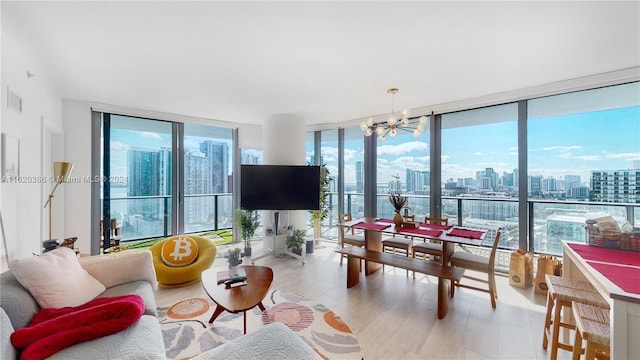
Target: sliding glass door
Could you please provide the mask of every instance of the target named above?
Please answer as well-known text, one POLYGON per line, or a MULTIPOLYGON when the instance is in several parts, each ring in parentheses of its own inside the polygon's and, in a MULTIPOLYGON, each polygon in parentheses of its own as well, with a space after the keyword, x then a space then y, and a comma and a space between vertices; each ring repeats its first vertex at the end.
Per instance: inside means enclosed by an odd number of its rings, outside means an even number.
MULTIPOLYGON (((100 170, 96 177, 99 184, 100 218, 101 238, 107 238, 116 231, 123 241, 165 237, 179 233, 201 233, 206 231, 231 228, 233 215, 232 188, 232 153, 233 145, 231 129, 102 113, 100 117, 100 150, 99 154, 100 170)), ((104 242, 102 248, 115 245, 104 242)))

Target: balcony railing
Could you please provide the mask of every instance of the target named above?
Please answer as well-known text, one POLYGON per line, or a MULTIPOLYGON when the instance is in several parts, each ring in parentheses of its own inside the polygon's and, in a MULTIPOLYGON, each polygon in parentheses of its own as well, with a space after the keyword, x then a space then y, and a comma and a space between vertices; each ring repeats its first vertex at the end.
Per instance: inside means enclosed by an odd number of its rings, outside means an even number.
MULTIPOLYGON (((111 217, 116 219, 116 223, 120 227, 122 239, 124 241, 171 236, 171 196, 128 196, 111 198, 111 217)), ((231 193, 217 194, 184 195, 184 232, 189 233, 225 229, 231 229, 233 216, 232 197, 231 193)))
MULTIPOLYGON (((528 237, 533 249, 537 253, 560 255, 562 251, 561 240, 585 242, 585 219, 609 215, 621 223, 640 224, 640 204, 534 199, 529 199, 527 203, 528 209, 528 237)), ((456 197, 444 196, 442 200, 442 216, 448 218, 450 224, 493 230, 502 227, 504 232, 498 247, 505 250, 514 250, 519 248, 520 231, 518 217, 518 202, 517 198, 460 196, 456 197)), ((139 196, 111 198, 111 212, 120 227, 124 241, 171 235, 171 198, 167 196, 139 196)), ((188 233, 232 228, 234 211, 232 207, 232 193, 219 194, 185 195, 184 206, 185 217, 184 232, 188 233)), ((337 214, 338 193, 331 193, 329 200, 332 205, 330 215, 322 224, 322 239, 337 242, 337 214)), ((353 214, 354 218, 362 217, 364 213, 364 195, 360 193, 345 193, 345 211, 353 214)), ((429 215, 429 205, 430 197, 425 195, 407 195, 409 199, 410 212, 419 218, 429 215)), ((378 217, 393 218, 394 211, 386 194, 378 194, 377 199, 378 217)), ((492 239, 488 236, 482 246, 490 247, 492 239)), ((314 233, 309 227, 308 237, 314 233)))

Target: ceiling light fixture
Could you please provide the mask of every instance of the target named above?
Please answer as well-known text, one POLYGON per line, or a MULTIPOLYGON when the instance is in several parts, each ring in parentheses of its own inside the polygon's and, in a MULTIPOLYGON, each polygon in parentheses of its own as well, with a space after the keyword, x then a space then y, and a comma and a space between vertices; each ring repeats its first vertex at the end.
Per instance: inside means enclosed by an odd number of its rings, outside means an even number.
POLYGON ((414 137, 419 137, 420 135, 428 125, 429 118, 426 116, 422 116, 418 118, 409 118, 409 113, 406 109, 396 114, 394 108, 395 94, 400 90, 397 88, 391 88, 386 91, 392 96, 391 105, 391 112, 387 121, 374 122, 373 118, 370 118, 360 124, 360 128, 364 132, 365 136, 370 136, 375 132, 380 140, 384 141, 388 135, 393 137, 397 135, 398 131, 401 130, 413 133, 414 137))

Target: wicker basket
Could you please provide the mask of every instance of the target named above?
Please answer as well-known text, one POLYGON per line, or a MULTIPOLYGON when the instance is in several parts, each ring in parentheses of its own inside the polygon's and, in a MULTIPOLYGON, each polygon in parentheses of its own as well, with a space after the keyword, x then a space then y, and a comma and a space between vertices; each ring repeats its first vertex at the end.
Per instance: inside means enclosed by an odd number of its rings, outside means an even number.
POLYGON ((636 251, 640 251, 640 228, 634 228, 632 232, 628 233, 623 233, 606 231, 602 231, 596 226, 596 222, 592 220, 586 220, 586 242, 591 246, 627 250, 636 251))

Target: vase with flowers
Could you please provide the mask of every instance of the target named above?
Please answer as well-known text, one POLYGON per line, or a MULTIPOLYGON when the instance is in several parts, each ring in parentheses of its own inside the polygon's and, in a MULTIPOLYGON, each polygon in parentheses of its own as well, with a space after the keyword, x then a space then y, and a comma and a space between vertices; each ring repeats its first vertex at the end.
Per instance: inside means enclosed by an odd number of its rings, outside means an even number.
POLYGON ((389 196, 389 200, 395 210, 395 214, 393 220, 396 228, 400 228, 403 222, 403 217, 400 212, 404 208, 408 208, 408 199, 406 196, 402 196, 399 192, 392 193, 389 196))

